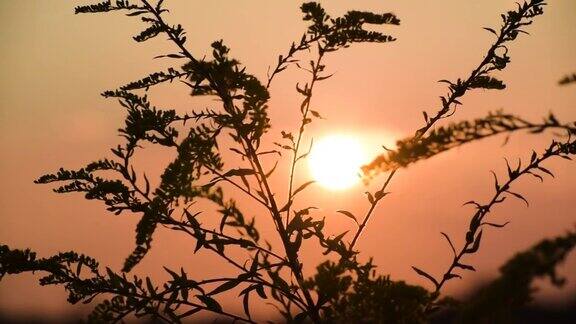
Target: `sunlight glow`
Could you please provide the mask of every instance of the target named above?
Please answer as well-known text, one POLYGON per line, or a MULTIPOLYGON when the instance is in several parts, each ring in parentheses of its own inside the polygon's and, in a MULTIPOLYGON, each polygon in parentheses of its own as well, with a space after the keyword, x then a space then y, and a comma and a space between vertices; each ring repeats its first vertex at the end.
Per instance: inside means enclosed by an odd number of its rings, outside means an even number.
POLYGON ((319 184, 328 189, 335 190, 342 190, 351 187, 360 181, 360 167, 367 162, 367 155, 361 142, 355 137, 343 135, 333 135, 325 137, 314 143, 309 159, 309 166, 312 176, 319 184))

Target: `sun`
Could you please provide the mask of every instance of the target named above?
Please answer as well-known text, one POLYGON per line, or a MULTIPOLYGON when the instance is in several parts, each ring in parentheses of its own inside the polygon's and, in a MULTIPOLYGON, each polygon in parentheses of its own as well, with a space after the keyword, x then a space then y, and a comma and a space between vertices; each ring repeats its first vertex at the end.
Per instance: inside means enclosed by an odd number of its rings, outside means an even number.
POLYGON ((331 190, 342 190, 351 187, 360 181, 361 166, 367 163, 367 155, 362 144, 357 138, 347 135, 331 135, 320 139, 314 144, 308 160, 310 171, 314 180, 324 187, 331 190))

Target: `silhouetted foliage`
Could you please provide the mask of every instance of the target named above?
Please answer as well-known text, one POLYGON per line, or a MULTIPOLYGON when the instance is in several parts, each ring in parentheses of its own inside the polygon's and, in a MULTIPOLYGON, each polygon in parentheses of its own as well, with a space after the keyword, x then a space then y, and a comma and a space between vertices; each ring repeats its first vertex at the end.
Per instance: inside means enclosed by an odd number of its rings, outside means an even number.
POLYGON ((316 275, 308 281, 308 286, 316 291, 318 295, 318 302, 325 305, 323 309, 324 321, 331 323, 425 323, 427 318, 425 306, 435 298, 424 288, 407 284, 402 281, 392 281, 389 276, 375 276, 374 265, 370 262, 356 268, 352 271, 343 263, 338 264, 328 261, 318 266, 316 275))
MULTIPOLYGON (((134 250, 126 259, 120 274, 107 267, 103 272, 94 259, 74 252, 61 253, 47 258, 38 258, 32 251, 0 246, 0 275, 40 271, 48 274, 39 280, 42 285, 62 284, 68 292, 70 303, 89 302, 98 296, 108 298, 99 303, 88 319, 93 322, 120 322, 128 315, 145 316, 164 322, 180 322, 201 312, 210 312, 234 321, 253 323, 251 304, 260 299, 269 301, 288 322, 369 323, 425 323, 436 310, 454 307, 451 298, 440 298, 440 290, 448 280, 461 277, 463 272, 476 270, 463 258, 479 252, 483 231, 488 227, 504 227, 486 219, 492 207, 511 197, 528 201, 511 188, 514 181, 528 174, 541 180, 553 173, 542 164, 553 156, 568 159, 576 153, 576 123, 560 123, 552 113, 539 124, 499 111, 484 118, 433 128, 438 121, 453 115, 467 91, 478 89, 505 89, 504 83, 492 76, 492 72, 504 69, 510 61, 508 46, 543 10, 544 0, 531 0, 502 15, 502 24, 498 30, 485 28, 497 38, 468 78, 448 82, 448 94, 441 96, 440 110, 431 117, 424 111, 425 125, 411 137, 398 141, 397 147, 364 168, 366 175, 389 172, 380 190, 365 193, 370 207, 362 219, 344 209, 338 212, 354 221, 355 227, 343 233, 326 233, 326 218, 317 217, 313 206, 296 209, 294 202, 313 182, 293 183, 298 165, 311 151, 301 152, 306 126, 321 114, 310 108, 315 86, 330 77, 323 62, 325 57, 356 43, 392 43, 395 37, 364 28, 368 25, 400 25, 400 20, 394 14, 350 11, 340 17, 332 18, 320 4, 310 1, 301 5, 304 20, 309 24, 305 33, 282 54, 265 82, 248 73, 239 61, 230 56, 230 49, 220 40, 213 42, 210 59, 198 59, 187 49, 186 34, 181 25, 171 25, 166 20, 164 2, 138 1, 109 1, 76 7, 76 13, 96 13, 119 11, 141 20, 146 26, 133 40, 143 42, 161 35, 169 39, 178 51, 157 56, 181 63, 103 93, 104 97, 117 99, 127 113, 124 126, 119 130, 124 142, 111 150, 114 157, 101 159, 76 170, 63 169, 40 177, 35 183, 58 183, 57 193, 83 192, 86 199, 100 199, 113 214, 131 213, 139 215, 134 250), (355 246, 379 202, 386 197, 391 180, 399 169, 461 145, 488 137, 523 130, 537 134, 549 129, 563 129, 568 136, 554 141, 540 154, 533 152, 529 160, 514 167, 507 164, 507 174, 499 179, 495 173, 495 193, 487 202, 468 202, 475 208, 462 247, 457 249, 447 233, 442 233, 452 249, 454 259, 443 276, 438 278, 417 267, 414 271, 434 284, 432 291, 376 274, 374 264, 359 262, 355 246), (203 250, 216 254, 237 270, 234 276, 197 279, 190 278, 184 269, 164 269, 171 278, 167 283, 155 283, 151 278, 127 275, 151 251, 155 230, 160 226, 185 233, 195 241, 194 253, 203 250), (294 132, 281 131, 281 139, 274 141, 269 134, 271 123, 268 113, 269 88, 275 77, 292 65, 308 72, 310 80, 295 86, 300 97, 300 125, 294 132), (191 96, 207 96, 219 100, 220 106, 183 114, 154 106, 143 92, 152 87, 179 80, 188 86, 191 96), (164 170, 156 187, 152 187, 146 174, 133 168, 133 158, 144 142, 172 151, 176 156, 164 170), (259 232, 255 217, 247 217, 223 188, 223 183, 262 207, 272 220, 282 248, 274 248, 259 232), (263 161, 264 154, 277 159, 288 155, 291 163, 287 198, 280 197, 270 185, 268 178, 277 168, 263 161), (315 240, 327 257, 311 278, 305 278, 299 253, 305 240, 315 240), (219 295, 234 290, 242 300, 244 314, 231 313, 220 304, 219 295), (232 150, 243 162, 231 164, 221 157, 223 150, 232 150), (233 258, 229 252, 232 247, 243 251, 250 261, 244 263, 233 258), (205 215, 219 216, 219 227, 215 229, 203 224, 205 215), (217 207, 215 212, 207 212, 196 205, 197 201, 208 201, 217 207), (309 53, 315 58, 306 64, 297 55, 309 53), (232 144, 224 144, 223 138, 232 138, 232 144)), ((536 276, 548 275, 555 281, 554 268, 575 245, 572 233, 552 241, 545 241, 530 251, 520 254, 503 268, 502 277, 479 293, 479 301, 462 306, 462 318, 487 309, 485 304, 498 297, 505 303, 525 303, 530 296, 529 284, 536 276)))
POLYGON ((471 295, 465 303, 456 303, 451 305, 454 322, 459 323, 508 323, 515 322, 517 312, 528 304, 532 300, 532 296, 536 289, 531 286, 537 278, 548 278, 553 285, 559 287, 565 284, 565 280, 557 276, 556 268, 576 246, 576 233, 572 231, 552 239, 543 240, 529 249, 517 254, 513 257, 500 268, 501 276, 495 280, 482 287, 471 295))
POLYGON ((564 130, 570 134, 576 135, 576 125, 572 123, 563 124, 552 114, 545 118, 539 123, 530 122, 518 116, 498 111, 484 118, 454 123, 431 130, 429 134, 417 141, 413 141, 412 137, 397 141, 395 150, 388 149, 387 153, 378 157, 363 168, 366 176, 407 166, 412 163, 429 158, 435 155, 470 142, 501 134, 507 134, 525 130, 532 134, 539 134, 548 129, 564 130))
POLYGON ((570 75, 567 75, 559 81, 559 84, 562 85, 566 85, 571 83, 575 83, 576 81, 576 73, 574 73, 570 75))

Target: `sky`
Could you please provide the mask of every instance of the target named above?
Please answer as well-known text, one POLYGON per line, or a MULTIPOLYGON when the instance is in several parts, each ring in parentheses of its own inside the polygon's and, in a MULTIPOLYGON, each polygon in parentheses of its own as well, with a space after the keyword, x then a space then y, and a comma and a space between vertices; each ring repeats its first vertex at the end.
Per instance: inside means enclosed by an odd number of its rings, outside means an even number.
MULTIPOLYGON (((175 50, 161 37, 139 45, 130 39, 141 30, 137 20, 120 14, 73 15, 74 1, 6 1, 0 1, 0 163, 0 242, 15 248, 33 248, 41 257, 72 249, 92 256, 118 270, 134 246, 134 228, 138 217, 109 215, 98 202, 84 200, 81 195, 55 195, 49 186, 33 185, 34 178, 62 167, 75 168, 110 154, 109 149, 121 142, 116 131, 122 124, 124 113, 118 103, 99 97, 100 93, 169 66, 171 62, 151 58, 175 50)), ((311 124, 305 140, 336 134, 349 134, 361 139, 374 157, 397 140, 410 135, 423 124, 422 110, 436 111, 445 86, 436 80, 464 78, 481 61, 493 38, 482 27, 499 27, 501 13, 514 7, 514 1, 491 1, 342 0, 321 2, 333 17, 352 9, 396 13, 402 25, 382 27, 384 31, 398 38, 394 43, 357 45, 330 55, 326 59, 327 70, 335 76, 319 84, 311 105, 326 118, 311 124)), ((439 231, 451 234, 459 245, 473 210, 461 206, 464 201, 490 198, 492 187, 490 171, 505 172, 504 157, 528 159, 532 148, 543 150, 554 134, 539 135, 515 134, 504 147, 504 138, 492 138, 448 152, 400 171, 391 183, 392 194, 382 201, 357 246, 364 258, 373 257, 380 273, 416 284, 428 285, 411 270, 412 264, 438 275, 450 264, 450 251, 439 231)), ((478 90, 465 96, 463 105, 449 121, 477 118, 499 109, 537 121, 552 111, 564 122, 576 120, 576 88, 556 85, 565 74, 576 72, 576 1, 552 1, 529 29, 530 36, 523 36, 510 45, 511 64, 497 76, 508 84, 505 91, 478 90)), ((268 69, 304 31, 306 24, 300 20, 299 2, 250 0, 237 1, 216 0, 210 1, 165 1, 171 12, 167 17, 171 23, 181 23, 188 32, 188 46, 198 58, 208 54, 211 41, 222 39, 231 49, 231 55, 241 61, 249 72, 264 80, 268 69)), ((493 210, 491 221, 512 221, 505 229, 486 232, 480 253, 468 259, 479 271, 465 275, 463 283, 449 283, 444 293, 459 296, 472 285, 494 277, 504 260, 539 240, 560 234, 576 225, 573 203, 576 189, 576 165, 563 160, 547 163, 557 176, 541 184, 531 179, 520 180, 515 188, 530 200, 530 209, 520 201, 511 201, 493 210)), ((56 316, 89 309, 67 305, 61 287, 38 287, 35 274, 5 277, 0 284, 0 313, 11 314, 35 313, 56 316)), ((156 234, 152 251, 135 271, 163 279, 162 264, 174 268, 184 267, 197 278, 228 270, 213 255, 191 253, 192 240, 166 230, 156 234)), ((332 191, 313 185, 299 204, 321 207, 315 217, 327 216, 329 230, 338 234, 354 225, 334 211, 344 209, 360 214, 368 208, 362 183, 344 191, 332 191)), ((308 78, 303 72, 291 68, 277 78, 271 89, 270 114, 273 126, 267 138, 271 142, 279 139, 281 130, 292 131, 298 128, 299 99, 294 85, 308 78)), ((154 103, 184 112, 216 103, 190 97, 185 86, 177 85, 149 91, 154 103)), ((543 285, 536 299, 542 303, 560 303, 576 291, 576 255, 572 255, 560 270, 570 281, 561 291, 543 285)), ((151 148, 138 157, 138 166, 156 176, 173 156, 151 148)), ((281 163, 272 184, 279 194, 285 194, 288 163, 281 163)), ((319 249, 310 244, 303 252, 304 262, 316 263, 319 249)), ((273 235, 273 226, 264 216, 256 217, 266 235, 273 235)), ((300 184, 311 177, 304 164, 298 170, 296 181, 300 184)), ((249 202, 241 201, 244 209, 264 214, 249 202)), ((376 178, 371 186, 379 185, 384 179, 376 178)))

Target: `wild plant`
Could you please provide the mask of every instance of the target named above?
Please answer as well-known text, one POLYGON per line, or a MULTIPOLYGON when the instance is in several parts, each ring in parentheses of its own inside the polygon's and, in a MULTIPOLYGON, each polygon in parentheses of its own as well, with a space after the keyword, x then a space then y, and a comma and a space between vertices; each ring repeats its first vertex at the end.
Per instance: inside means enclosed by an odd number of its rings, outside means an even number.
MULTIPOLYGON (((546 241, 519 255, 503 268, 503 277, 482 291, 480 302, 458 306, 455 301, 439 295, 446 282, 475 270, 470 256, 480 251, 483 231, 491 227, 500 228, 506 225, 491 222, 488 217, 493 207, 512 197, 528 201, 512 187, 517 179, 528 176, 542 180, 553 173, 544 166, 547 160, 558 157, 569 160, 576 152, 576 124, 561 122, 552 113, 538 123, 500 110, 473 121, 436 125, 461 110, 466 94, 477 89, 502 90, 507 86, 492 73, 505 69, 510 62, 510 44, 523 33, 544 10, 544 0, 530 0, 501 15, 501 26, 485 29, 495 37, 479 64, 467 76, 454 80, 441 80, 447 87, 435 112, 423 112, 423 126, 362 169, 367 181, 374 181, 374 175, 387 174, 379 190, 367 193, 368 209, 362 217, 345 210, 338 211, 352 220, 352 227, 345 233, 327 233, 325 226, 329 219, 312 207, 298 208, 296 202, 314 182, 296 183, 295 176, 310 153, 306 138, 306 127, 322 114, 312 108, 312 99, 318 84, 332 77, 323 59, 358 43, 387 43, 396 41, 395 37, 369 28, 375 25, 400 25, 400 19, 392 13, 350 11, 339 17, 331 17, 319 3, 307 2, 299 7, 308 26, 301 38, 291 44, 264 80, 250 74, 240 62, 230 56, 230 50, 221 39, 212 43, 210 59, 195 57, 189 49, 185 31, 181 25, 169 23, 164 0, 117 0, 76 7, 76 13, 122 12, 133 19, 139 19, 145 28, 132 38, 140 43, 160 36, 168 39, 176 51, 157 57, 174 61, 174 66, 101 94, 117 101, 126 111, 125 123, 119 130, 124 142, 111 149, 112 157, 100 159, 75 170, 64 169, 39 177, 36 184, 57 184, 56 193, 83 193, 86 199, 101 201, 110 213, 140 215, 133 252, 126 258, 121 272, 101 267, 95 259, 73 251, 42 258, 31 251, 0 246, 0 275, 39 271, 47 274, 39 280, 41 285, 63 285, 71 303, 99 301, 88 320, 96 322, 119 322, 130 316, 149 316, 161 322, 182 322, 207 312, 232 321, 255 323, 260 320, 252 317, 252 307, 260 303, 271 303, 286 322, 426 323, 441 310, 453 307, 461 310, 460 319, 479 318, 492 300, 509 301, 519 308, 530 298, 530 282, 536 277, 549 276, 558 284, 554 268, 576 244, 574 231, 555 240, 546 241), (539 134, 551 128, 563 133, 542 152, 533 151, 528 159, 514 164, 507 163, 505 175, 494 174, 494 194, 488 201, 468 201, 473 209, 463 246, 456 246, 448 234, 442 233, 453 254, 453 260, 442 276, 435 276, 418 267, 412 269, 432 283, 431 289, 392 280, 389 276, 377 274, 372 261, 361 262, 356 246, 380 201, 386 198, 395 175, 413 164, 454 148, 489 137, 523 131, 539 134), (193 253, 204 250, 218 256, 236 270, 236 275, 207 278, 190 278, 185 269, 165 269, 172 279, 162 283, 128 273, 151 251, 155 232, 160 226, 190 236, 193 253), (308 73, 309 80, 295 85, 301 100, 296 112, 300 117, 300 124, 292 131, 271 134, 269 113, 270 85, 287 68, 298 68, 308 73), (177 81, 186 84, 193 99, 202 96, 218 99, 218 107, 182 113, 154 105, 146 94, 149 88, 177 81), (135 168, 133 158, 144 145, 160 147, 176 156, 164 170, 156 186, 152 186, 146 173, 135 168), (285 178, 289 193, 284 197, 279 196, 269 180, 280 159, 287 159, 291 165, 285 178), (301 257, 303 242, 313 240, 327 257, 318 265, 304 264, 301 257), (232 313, 221 304, 221 296, 230 290, 241 296, 244 313, 232 313), (251 219, 238 205, 237 199, 250 199, 264 211, 251 219), (272 239, 261 235, 258 218, 272 219, 277 237, 272 239), (233 151, 241 162, 228 163, 223 157, 223 151, 233 151), (202 200, 218 207, 207 211, 198 207, 202 200), (303 270, 316 266, 316 273, 307 279, 303 270), (207 219, 218 219, 219 226, 213 228, 205 224, 207 219), (242 250, 245 259, 238 259, 231 249, 242 250), (271 245, 275 238, 279 246, 271 245)), ((574 75, 563 78, 561 84, 574 83, 574 75)))

